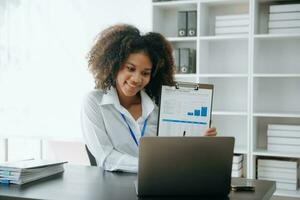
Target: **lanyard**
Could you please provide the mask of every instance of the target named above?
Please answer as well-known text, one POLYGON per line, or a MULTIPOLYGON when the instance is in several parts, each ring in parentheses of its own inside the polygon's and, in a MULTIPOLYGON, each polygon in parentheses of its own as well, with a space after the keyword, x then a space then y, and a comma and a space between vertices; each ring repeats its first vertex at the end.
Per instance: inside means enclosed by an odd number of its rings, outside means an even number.
MULTIPOLYGON (((129 129, 131 136, 138 147, 138 142, 133 131, 129 125, 124 115, 124 114, 121 113, 121 115, 126 123, 129 129)), ((147 118, 144 123, 141 133, 141 137, 143 137, 145 132, 146 127, 148 118, 147 118)))

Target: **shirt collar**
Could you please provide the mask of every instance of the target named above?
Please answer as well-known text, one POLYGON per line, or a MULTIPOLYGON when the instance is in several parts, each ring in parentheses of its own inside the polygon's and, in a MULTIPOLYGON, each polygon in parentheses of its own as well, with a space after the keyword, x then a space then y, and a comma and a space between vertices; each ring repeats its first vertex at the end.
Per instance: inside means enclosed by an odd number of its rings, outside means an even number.
POLYGON ((104 93, 101 101, 100 105, 105 105, 109 104, 120 105, 119 99, 115 88, 113 87, 110 88, 110 89, 105 92, 107 93, 104 93))
POLYGON ((147 118, 152 111, 154 110, 155 106, 154 102, 152 100, 144 90, 141 91, 142 107, 142 116, 145 118, 147 118))
MULTIPOLYGON (((120 112, 124 113, 124 109, 121 105, 119 101, 119 100, 116 89, 113 87, 111 87, 105 94, 104 92, 100 105, 104 105, 113 104, 120 112)), ((141 90, 141 94, 142 110, 142 116, 143 118, 147 118, 150 113, 154 110, 155 106, 153 101, 152 100, 144 90, 141 90)))

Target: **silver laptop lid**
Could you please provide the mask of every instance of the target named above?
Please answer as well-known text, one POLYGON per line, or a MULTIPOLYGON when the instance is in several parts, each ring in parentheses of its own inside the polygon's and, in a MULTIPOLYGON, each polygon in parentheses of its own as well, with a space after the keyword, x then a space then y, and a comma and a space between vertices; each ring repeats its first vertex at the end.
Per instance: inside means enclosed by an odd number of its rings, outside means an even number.
POLYGON ((230 191, 231 176, 234 141, 234 137, 144 137, 140 140, 139 151, 138 191, 138 196, 154 196, 171 195, 180 196, 193 195, 226 196, 230 191))

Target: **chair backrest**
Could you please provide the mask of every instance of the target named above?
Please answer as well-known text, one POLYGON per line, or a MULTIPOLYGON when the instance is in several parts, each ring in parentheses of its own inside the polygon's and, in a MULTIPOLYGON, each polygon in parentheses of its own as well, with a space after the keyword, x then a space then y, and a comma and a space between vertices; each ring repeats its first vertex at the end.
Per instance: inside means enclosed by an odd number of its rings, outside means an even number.
POLYGON ((89 150, 86 144, 85 146, 90 162, 91 166, 97 166, 96 159, 95 158, 89 150))

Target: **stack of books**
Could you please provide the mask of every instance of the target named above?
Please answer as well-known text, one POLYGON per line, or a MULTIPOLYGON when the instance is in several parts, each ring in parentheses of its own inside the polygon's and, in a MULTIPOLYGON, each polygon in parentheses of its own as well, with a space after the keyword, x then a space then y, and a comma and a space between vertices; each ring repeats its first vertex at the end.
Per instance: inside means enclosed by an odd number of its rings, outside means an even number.
POLYGON ((272 34, 299 34, 300 32, 300 4, 284 4, 280 5, 270 5, 269 22, 269 33, 272 34))
POLYGON ((247 14, 237 14, 235 15, 228 15, 216 16, 215 19, 215 35, 221 35, 240 34, 248 34, 249 32, 249 15, 247 14))
POLYGON ((236 154, 233 156, 232 171, 232 177, 242 177, 243 175, 243 155, 241 154, 236 154))
POLYGON ((276 187, 277 189, 290 190, 297 190, 298 184, 299 162, 299 160, 295 159, 288 159, 283 160, 275 159, 258 159, 257 172, 257 179, 276 181, 276 187))
POLYGON ((42 160, 28 159, 30 160, 25 160, 13 162, 9 162, 1 163, 0 166, 0 183, 5 184, 19 184, 19 185, 40 179, 46 177, 63 172, 64 170, 63 164, 67 162, 56 161, 42 160))
POLYGON ((292 153, 300 153, 300 125, 290 125, 274 124, 270 124, 268 125, 267 138, 267 149, 270 151, 276 151, 292 153))

